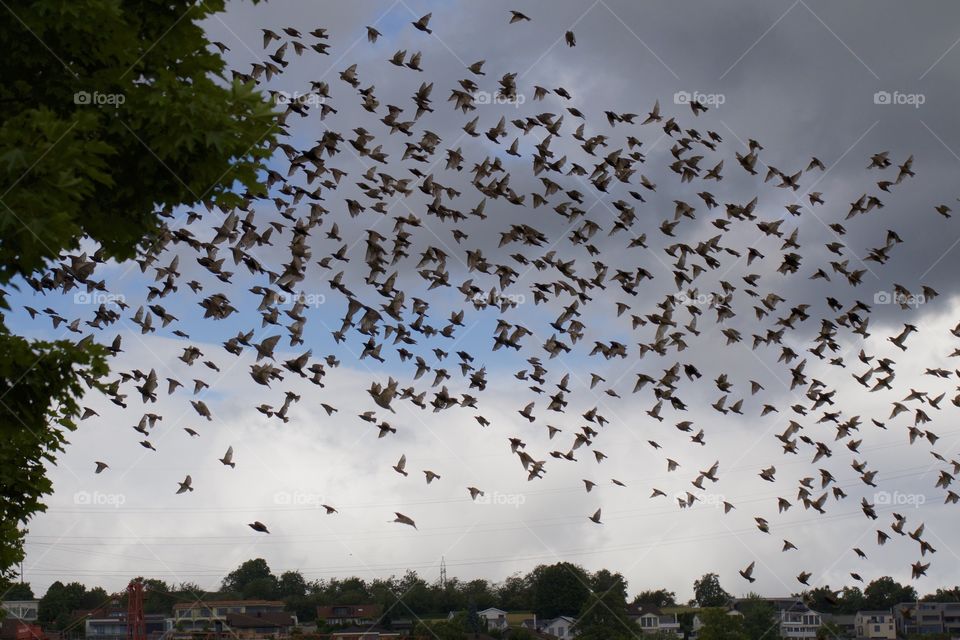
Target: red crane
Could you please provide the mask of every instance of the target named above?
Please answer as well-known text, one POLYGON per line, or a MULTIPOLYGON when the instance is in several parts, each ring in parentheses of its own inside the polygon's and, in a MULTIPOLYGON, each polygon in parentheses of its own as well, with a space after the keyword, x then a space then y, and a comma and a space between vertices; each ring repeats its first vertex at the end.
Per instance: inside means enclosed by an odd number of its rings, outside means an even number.
POLYGON ((145 622, 144 618, 143 601, 144 586, 142 580, 136 579, 130 582, 127 588, 128 604, 128 608, 126 624, 126 640, 146 640, 145 622))

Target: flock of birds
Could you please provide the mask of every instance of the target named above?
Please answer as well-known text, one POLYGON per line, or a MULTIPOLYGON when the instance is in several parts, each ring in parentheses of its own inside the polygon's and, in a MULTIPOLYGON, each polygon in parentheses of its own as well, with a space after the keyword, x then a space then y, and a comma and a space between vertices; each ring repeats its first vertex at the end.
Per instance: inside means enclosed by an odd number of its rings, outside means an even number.
MULTIPOLYGON (((934 450, 938 436, 926 428, 947 392, 896 389, 897 362, 861 349, 855 358, 841 355, 841 341, 867 339, 873 308, 855 295, 872 261, 879 270, 903 242, 894 229, 861 260, 843 242, 848 228, 884 206, 882 198, 914 177, 912 156, 896 162, 887 151, 870 155, 867 166, 877 186, 840 209, 844 220, 831 223, 827 261, 808 267, 796 220, 815 208, 830 211, 822 192, 799 191, 827 169, 817 157, 785 171, 766 164, 755 139, 728 156, 721 135, 687 126, 709 108, 695 100, 671 116, 655 101, 645 115, 604 111, 598 124, 573 105, 565 88, 527 87, 535 101, 555 101, 555 110, 509 120, 495 111, 511 109, 521 89, 515 71, 501 74, 495 103, 477 104, 485 60, 469 65, 449 96, 450 110, 468 117, 461 130, 488 152, 468 162, 464 150, 426 127, 435 109, 432 82, 421 82, 405 106, 381 103, 356 63, 339 71, 339 82, 313 81, 310 91, 284 104, 272 167, 265 175, 269 196, 250 196, 235 211, 163 212, 162 232, 137 258, 142 273, 154 275, 141 306, 101 303, 90 317, 67 318, 52 309, 25 308, 33 319, 44 317, 78 335, 88 327, 102 332, 125 316, 145 334, 165 331, 183 341, 182 362, 201 371, 220 371, 225 358, 254 353, 249 376, 265 388, 291 377, 321 386, 341 363, 333 354, 315 358, 312 350, 277 361, 283 330, 292 349, 305 344, 307 322, 313 313, 329 315, 330 303, 319 312, 303 301, 301 287, 324 281, 347 309, 332 338, 356 344, 360 359, 383 363, 397 356, 411 380, 374 380, 367 391, 373 408, 357 416, 385 439, 398 431, 388 420, 398 402, 433 412, 476 409, 489 380, 481 355, 446 351, 473 314, 497 314, 489 348, 529 355, 515 379, 529 384, 533 399, 517 410, 519 428, 545 429, 551 442, 565 442, 544 455, 530 450, 521 435, 505 442, 530 481, 545 477, 550 457, 558 464, 576 463, 585 449, 598 464, 608 458, 596 445, 610 421, 602 408, 629 392, 650 399, 645 430, 652 434, 667 419, 697 447, 705 446, 710 427, 683 418, 691 387, 719 395, 711 407, 721 416, 782 416, 783 428, 777 435, 784 456, 809 456, 811 466, 845 451, 864 486, 875 487, 878 471, 859 458, 865 430, 898 428, 892 421, 909 416, 904 441, 926 442, 940 467, 936 483, 948 504, 960 501, 952 486, 960 464, 934 450), (206 321, 216 323, 239 311, 217 286, 248 278, 265 282, 251 286, 263 324, 224 340, 220 359, 199 349, 164 305, 165 297, 195 296, 206 321), (791 406, 775 406, 762 382, 700 372, 721 363, 693 363, 688 345, 715 328, 727 347, 775 350, 797 401, 791 406), (852 377, 869 391, 895 395, 889 415, 848 415, 834 385, 808 373, 812 358, 849 381, 846 366, 861 365, 852 377), (626 361, 641 367, 625 390, 593 371, 582 379, 557 363, 575 349, 593 362, 626 361), (309 117, 324 121, 340 109, 369 118, 369 125, 341 133, 323 124, 319 139, 303 148, 294 145, 290 120, 309 117), (676 184, 660 187, 644 174, 643 134, 667 140, 676 184), (790 303, 781 296, 787 278, 805 278, 850 290, 850 300, 817 300, 790 303), (582 348, 590 315, 621 323, 637 337, 636 345, 600 339, 582 348), (756 183, 757 196, 746 202, 721 202, 708 190, 733 172, 756 183), (517 291, 533 298, 531 318, 548 315, 548 338, 516 320, 517 291), (471 245, 468 222, 499 225, 499 247, 471 245), (462 298, 462 308, 442 317, 432 313, 431 292, 440 289, 462 298), (672 214, 664 217, 645 204, 666 189, 677 193, 672 214), (559 427, 572 396, 597 400, 597 405, 559 427), (181 282, 181 261, 192 253, 208 281, 181 282), (762 192, 794 197, 781 212, 757 205, 762 192), (356 252, 346 243, 339 227, 367 223, 356 252), (663 256, 671 275, 658 277, 639 263, 651 254, 663 256), (285 261, 265 265, 255 252, 286 243, 285 261), (401 135, 403 157, 390 157, 379 140, 401 135), (510 182, 525 169, 537 190, 518 193, 510 182), (611 217, 584 203, 593 196, 610 200, 611 217), (713 276, 717 285, 702 306, 698 284, 713 276), (371 228, 376 217, 392 219, 390 238, 371 228), (369 168, 357 176, 341 168, 352 156, 369 168), (448 175, 470 181, 468 194, 446 184, 448 175), (736 243, 736 231, 758 234, 755 243, 736 243), (209 233, 191 230, 216 215, 209 233), (740 281, 724 279, 733 268, 745 269, 740 281), (263 329, 279 332, 257 342, 254 335, 263 329), (391 211, 397 202, 407 202, 404 216, 391 211), (337 196, 343 188, 356 188, 357 197, 337 196), (696 195, 681 199, 689 182, 696 195)), ((134 368, 105 383, 110 402, 132 412, 156 402, 159 394, 188 394, 198 417, 214 420, 203 396, 209 385, 200 373, 190 382, 134 368)), ((297 56, 330 55, 327 30, 263 29, 264 57, 233 78, 260 85, 281 76, 297 56)), ((107 291, 94 272, 104 260, 100 252, 68 254, 47 272, 27 280, 38 296, 81 289, 107 291)), ((821 466, 796 486, 796 498, 778 497, 777 514, 799 506, 821 514, 849 497, 831 472, 821 466)), ((924 526, 894 512, 891 524, 876 529, 877 546, 895 534, 916 540, 921 558, 910 567, 914 578, 924 575, 935 549, 924 537, 924 526)), ((277 405, 260 404, 257 411, 285 423, 300 395, 288 390, 277 405)), ((399 51, 385 62, 415 73, 428 71, 422 54, 399 51)), ((161 415, 147 411, 135 426, 146 449, 161 415)), ((719 461, 689 478, 695 490, 720 481, 719 461)), ((887 340, 905 352, 917 327, 906 323, 887 340)), ((923 372, 935 381, 952 379, 959 372, 934 367, 923 372)), ((683 450, 664 455, 667 472, 680 470, 683 450)), ((865 496, 858 504, 865 518, 879 519, 876 507, 865 496)), ((432 33, 429 14, 411 23, 426 38, 432 33)), ((778 484, 777 467, 757 468, 761 480, 778 484)), ((121 334, 104 343, 114 357, 123 351, 121 334)), ((417 528, 413 517, 396 511, 392 521, 417 528)), ((401 477, 409 476, 406 454, 392 468, 401 477)), ((532 20, 516 10, 505 18, 511 25, 532 20)), ((938 295, 929 285, 915 286, 928 302, 938 295)), ((699 497, 689 490, 678 507, 692 507, 699 497)), ((422 470, 426 485, 441 481, 440 473, 422 470)), ((746 581, 755 581, 753 561, 739 573, 746 581)), ((769 536, 769 520, 756 516, 757 530, 769 536)), ((195 491, 188 474, 175 493, 195 491)), ((896 284, 896 301, 916 295, 896 284)), ((338 412, 331 400, 319 404, 329 417, 338 412)), ((219 462, 236 467, 231 446, 219 462)), ((383 34, 368 26, 367 39, 374 44, 383 34)), ((671 499, 666 492, 653 487, 650 499, 671 499)), ((472 485, 465 489, 474 501, 485 493, 472 485)), ((264 522, 249 523, 256 532, 270 533, 264 522)), ((570 48, 578 44, 572 31, 562 38, 570 48)), ((601 526, 601 508, 587 518, 601 526)), ((804 571, 796 579, 806 586, 812 574, 804 571)), ((661 455, 662 446, 651 436, 648 444, 661 455)), ((940 204, 935 211, 949 218, 950 208, 940 204)), ((480 429, 491 422, 477 413, 480 429)), ((783 552, 798 548, 784 539, 783 552)), ((110 468, 97 460, 96 474, 110 468)), ((86 407, 82 419, 99 415, 86 407)), ((583 480, 588 493, 597 483, 583 480)), ((724 501, 723 514, 736 507, 724 501)))

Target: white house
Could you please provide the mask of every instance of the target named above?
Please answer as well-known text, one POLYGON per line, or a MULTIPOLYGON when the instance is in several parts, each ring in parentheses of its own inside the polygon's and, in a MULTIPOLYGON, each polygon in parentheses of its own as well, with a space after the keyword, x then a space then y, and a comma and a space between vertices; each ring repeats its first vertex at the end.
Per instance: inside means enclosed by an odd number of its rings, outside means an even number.
POLYGON ((646 604, 633 604, 628 607, 627 615, 637 623, 643 633, 652 634, 659 632, 671 633, 680 635, 680 626, 676 613, 666 613, 657 607, 646 604))
MULTIPOLYGON (((775 608, 775 614, 779 622, 780 637, 787 640, 812 640, 816 638, 817 631, 822 624, 822 618, 820 613, 814 611, 807 607, 800 598, 763 598, 775 608)), ((734 610, 738 610, 739 605, 745 600, 739 600, 734 603, 734 610)))
POLYGON ((477 611, 479 617, 484 620, 489 630, 503 630, 508 627, 507 616, 507 612, 496 608, 489 608, 478 612, 477 611))
POLYGON ((573 627, 576 621, 573 617, 561 616, 544 622, 540 627, 540 631, 551 635, 557 638, 564 639, 576 637, 576 633, 573 627))

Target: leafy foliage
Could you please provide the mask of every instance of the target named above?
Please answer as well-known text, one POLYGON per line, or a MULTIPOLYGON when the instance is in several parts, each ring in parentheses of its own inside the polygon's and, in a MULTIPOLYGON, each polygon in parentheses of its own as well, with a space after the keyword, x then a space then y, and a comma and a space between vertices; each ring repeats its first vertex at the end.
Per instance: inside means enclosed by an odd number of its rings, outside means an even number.
POLYGON ((591 591, 588 599, 577 617, 575 628, 580 639, 587 640, 621 639, 626 640, 638 637, 640 630, 636 623, 627 616, 626 583, 620 573, 612 573, 604 569, 591 576, 590 585, 591 591))
POLYGON ((54 342, 32 342, 8 332, 0 325, 0 441, 4 442, 0 449, 0 578, 11 578, 13 567, 23 559, 23 527, 33 513, 46 510, 41 498, 52 492, 52 484, 46 474, 46 467, 66 445, 66 432, 76 429, 75 419, 80 407, 75 399, 85 392, 81 380, 91 381, 107 371, 100 349, 93 346, 85 348, 66 341, 54 342))
POLYGON ((708 608, 701 613, 702 626, 699 633, 699 640, 748 640, 749 637, 744 629, 743 618, 737 615, 728 615, 723 608, 708 608))
MULTIPOLYGON (((224 1, 121 2, 113 0, 11 2, 9 19, 0 21, 0 37, 6 52, 0 59, 0 219, 0 285, 15 286, 18 278, 29 281, 65 251, 77 249, 85 237, 102 247, 98 258, 129 258, 157 232, 160 212, 198 203, 228 207, 241 201, 241 191, 264 192, 257 177, 272 141, 276 115, 254 87, 227 80, 223 60, 207 40, 198 21, 224 8, 224 1)), ((0 472, 0 578, 10 578, 23 555, 23 527, 32 515, 43 510, 41 499, 53 489, 43 470, 66 445, 65 432, 74 429, 82 380, 93 381, 106 371, 101 351, 84 344, 30 342, 10 332, 0 315, 0 472)), ((0 311, 9 308, 0 291, 0 311)))
POLYGON ((731 596, 721 586, 717 574, 713 573, 707 573, 694 582, 694 598, 697 604, 701 607, 716 607, 726 605, 731 596))
POLYGON ((900 584, 888 575, 874 580, 864 589, 864 603, 867 609, 875 610, 890 609, 903 602, 916 601, 918 597, 916 591, 912 586, 900 584))
POLYGON ((584 606, 590 596, 587 573, 580 567, 570 563, 563 562, 550 565, 540 565, 531 572, 530 581, 533 609, 539 618, 548 619, 563 615, 576 616, 584 606))
POLYGON ((659 589, 655 590, 645 590, 638 593, 633 600, 633 604, 642 604, 654 606, 660 608, 673 606, 677 605, 675 592, 664 589, 659 589))
POLYGON ((745 599, 739 602, 737 607, 743 617, 743 628, 749 640, 777 640, 779 636, 779 627, 774 606, 757 594, 749 594, 745 599))
POLYGON ((89 588, 78 582, 64 584, 57 580, 48 589, 45 595, 39 600, 38 615, 39 621, 47 626, 51 624, 58 629, 65 629, 73 623, 72 614, 79 611, 94 609, 109 604, 110 597, 105 590, 100 587, 89 588))

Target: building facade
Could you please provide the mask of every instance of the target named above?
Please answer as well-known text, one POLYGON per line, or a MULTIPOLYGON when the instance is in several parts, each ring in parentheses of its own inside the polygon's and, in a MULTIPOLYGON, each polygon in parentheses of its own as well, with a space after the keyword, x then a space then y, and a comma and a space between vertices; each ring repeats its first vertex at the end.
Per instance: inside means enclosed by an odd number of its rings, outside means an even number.
POLYGON ((556 638, 563 639, 567 639, 576 637, 576 633, 573 627, 576 621, 573 617, 561 616, 556 618, 546 621, 541 625, 539 630, 556 638))
POLYGON ((336 626, 343 625, 351 625, 360 626, 376 624, 382 618, 382 608, 375 604, 361 604, 357 605, 338 605, 318 606, 317 611, 317 621, 336 626))
POLYGON ((286 635, 297 623, 296 616, 284 611, 284 603, 280 601, 256 600, 242 601, 199 601, 192 603, 179 603, 174 605, 172 623, 175 631, 214 631, 219 632, 231 630, 238 634, 242 629, 233 629, 230 624, 231 615, 234 624, 248 625, 244 629, 258 629, 257 624, 261 622, 265 634, 274 635, 286 635), (287 622, 283 625, 277 625, 282 619, 287 622))
POLYGON ((627 616, 637 623, 643 633, 648 634, 654 634, 659 632, 680 634, 680 626, 676 613, 668 613, 655 606, 644 604, 631 604, 627 610, 627 616))
POLYGON ((955 637, 960 636, 960 603, 952 602, 911 602, 898 604, 894 609, 897 633, 902 636, 925 634, 948 634, 955 637))
POLYGON ((855 637, 859 640, 895 640, 897 636, 895 620, 892 611, 881 611, 858 611, 855 616, 855 637))
MULTIPOLYGON (((817 632, 823 623, 821 614, 810 609, 800 598, 789 598, 763 598, 763 600, 774 607, 779 626, 780 637, 789 640, 812 640, 816 638, 817 632)), ((733 608, 736 612, 739 606, 747 600, 734 600, 733 608)))
POLYGON ((38 618, 38 609, 39 601, 35 600, 6 600, 0 603, 0 609, 6 612, 5 618, 10 619, 14 619, 29 623, 36 622, 38 618))

